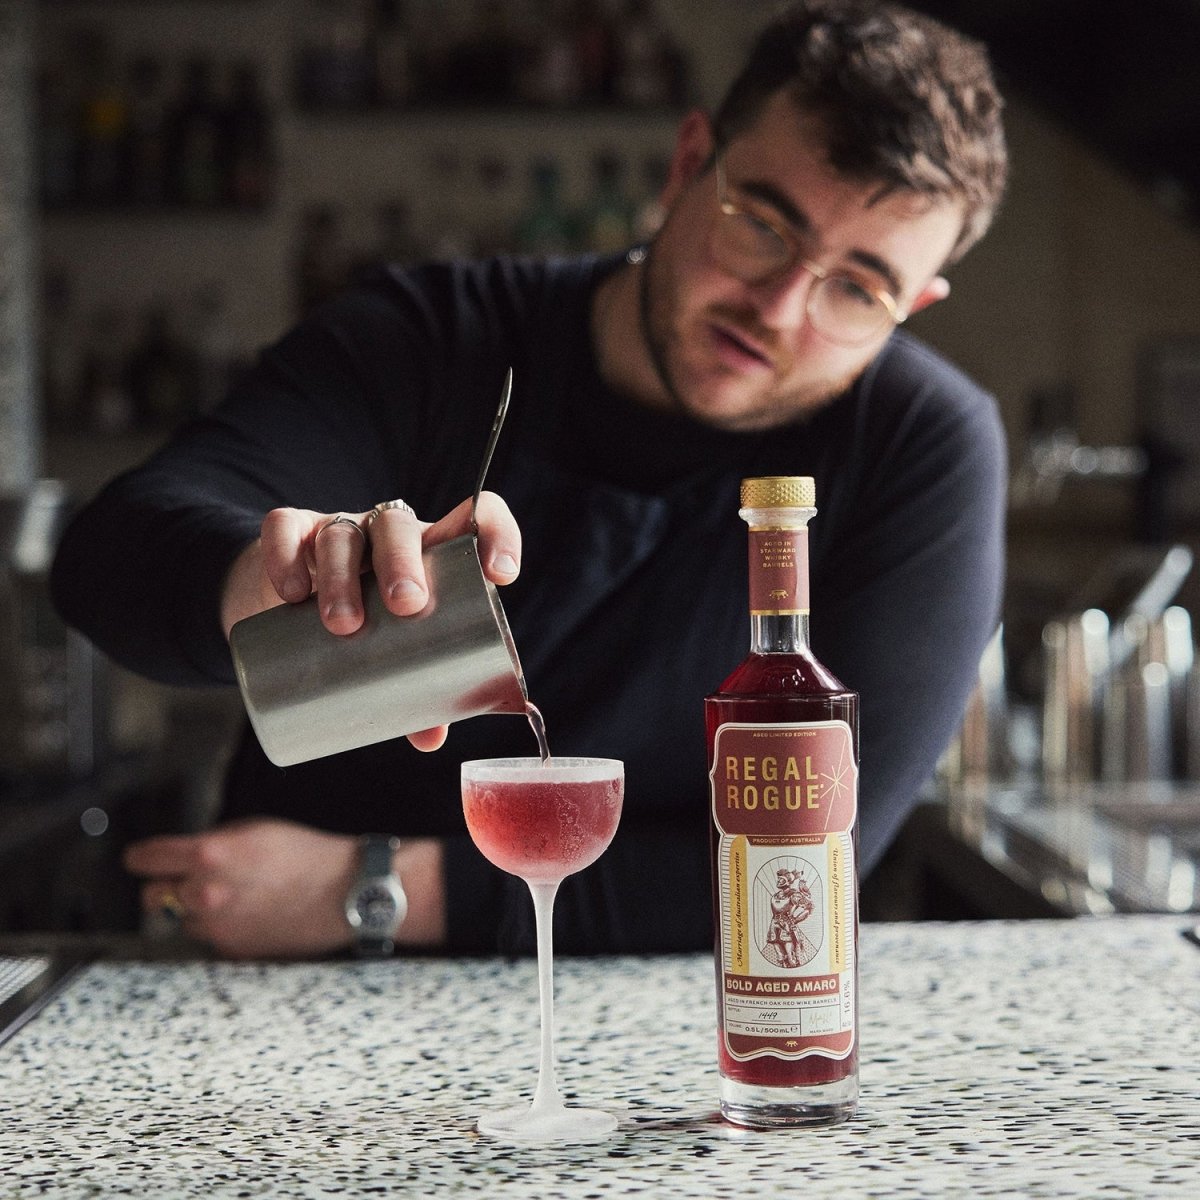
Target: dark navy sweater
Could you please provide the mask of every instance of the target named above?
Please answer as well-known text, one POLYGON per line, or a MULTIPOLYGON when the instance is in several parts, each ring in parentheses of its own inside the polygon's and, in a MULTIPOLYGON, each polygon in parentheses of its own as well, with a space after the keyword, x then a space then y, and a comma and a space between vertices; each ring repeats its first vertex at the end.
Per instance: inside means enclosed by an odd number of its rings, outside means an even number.
MULTIPOLYGON (((521 577, 500 593, 535 702, 545 714, 552 753, 617 756, 627 763, 626 803, 616 840, 599 862, 561 887, 555 933, 562 952, 688 951, 711 946, 707 775, 702 701, 747 653, 746 528, 737 515, 739 481, 750 474, 814 475, 819 509, 811 528, 812 642, 818 658, 861 697, 860 867, 867 874, 898 830, 957 725, 1001 604, 1005 470, 1004 439, 992 399, 925 345, 898 331, 851 390, 806 420, 764 433, 725 434, 612 394, 599 378, 589 337, 590 298, 612 259, 503 259, 381 272, 314 315, 267 352, 218 411, 189 426, 145 465, 115 480, 68 528, 53 568, 53 591, 62 615, 122 665, 168 684, 232 684, 231 658, 218 623, 220 585, 228 566, 276 505, 355 512, 399 496, 432 521, 471 493, 506 368, 514 367, 514 398, 487 483, 512 506, 525 539, 521 577)), ((248 729, 228 771, 224 815, 272 814, 340 831, 444 836, 450 950, 461 952, 530 951, 534 940, 526 886, 485 863, 464 832, 457 769, 463 759, 537 752, 524 719, 489 715, 456 724, 440 753, 416 753, 404 739, 282 770, 268 763, 248 729)))

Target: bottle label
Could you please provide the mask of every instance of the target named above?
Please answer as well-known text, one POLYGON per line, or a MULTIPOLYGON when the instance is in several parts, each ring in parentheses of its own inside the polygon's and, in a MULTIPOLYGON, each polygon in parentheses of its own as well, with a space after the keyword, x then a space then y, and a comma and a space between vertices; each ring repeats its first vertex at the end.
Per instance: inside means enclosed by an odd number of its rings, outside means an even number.
POLYGON ((808 574, 808 528, 782 528, 752 527, 749 532, 749 600, 751 615, 785 615, 808 614, 810 610, 808 574))
POLYGON ((790 1060, 816 1055, 837 1059, 848 1057, 855 1044, 856 879, 853 834, 857 811, 857 775, 851 727, 842 721, 777 724, 722 724, 716 732, 710 777, 713 815, 719 836, 718 872, 723 1028, 727 1052, 739 1061, 769 1055, 790 1060))

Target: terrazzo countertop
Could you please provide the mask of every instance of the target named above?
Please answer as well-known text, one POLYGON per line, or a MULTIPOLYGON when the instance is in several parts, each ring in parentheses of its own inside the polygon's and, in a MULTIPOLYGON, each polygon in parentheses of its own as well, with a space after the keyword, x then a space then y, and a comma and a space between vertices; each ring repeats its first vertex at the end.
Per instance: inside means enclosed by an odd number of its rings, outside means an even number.
POLYGON ((840 1127, 767 1133, 736 1130, 715 1116, 714 987, 710 957, 560 960, 556 968, 560 1077, 567 1093, 619 1113, 620 1128, 608 1142, 567 1148, 513 1149, 476 1134, 473 1122, 483 1108, 528 1097, 535 1079, 536 975, 532 961, 430 960, 298 965, 103 961, 90 966, 0 1049, 0 1197, 329 1197, 404 1196, 716 1198, 758 1196, 847 1197, 1200 1197, 1200 950, 1179 935, 1186 918, 1160 916, 1017 923, 866 925, 861 936, 862 1099, 857 1117, 840 1127))

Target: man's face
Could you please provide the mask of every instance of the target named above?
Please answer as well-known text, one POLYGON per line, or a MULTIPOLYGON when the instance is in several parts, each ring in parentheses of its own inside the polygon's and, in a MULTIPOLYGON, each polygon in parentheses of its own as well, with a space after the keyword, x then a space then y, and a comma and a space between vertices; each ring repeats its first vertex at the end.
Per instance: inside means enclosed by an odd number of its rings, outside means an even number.
MULTIPOLYGON (((708 123, 696 114, 684 125, 664 196, 670 211, 646 261, 642 297, 643 328, 656 378, 657 402, 719 429, 746 431, 775 427, 807 414, 843 390, 875 356, 893 329, 890 321, 866 344, 841 345, 813 328, 806 309, 814 277, 800 262, 763 282, 746 283, 716 262, 712 250, 714 226, 721 219, 714 170, 706 168, 712 146, 708 123)), ((878 185, 842 178, 826 162, 818 128, 798 116, 785 95, 770 100, 754 126, 733 139, 722 155, 729 199, 748 202, 794 239, 803 258, 827 270, 844 271, 873 289, 888 292, 903 311, 915 310, 944 294, 936 274, 954 246, 962 224, 961 207, 898 192, 877 198, 878 185)))

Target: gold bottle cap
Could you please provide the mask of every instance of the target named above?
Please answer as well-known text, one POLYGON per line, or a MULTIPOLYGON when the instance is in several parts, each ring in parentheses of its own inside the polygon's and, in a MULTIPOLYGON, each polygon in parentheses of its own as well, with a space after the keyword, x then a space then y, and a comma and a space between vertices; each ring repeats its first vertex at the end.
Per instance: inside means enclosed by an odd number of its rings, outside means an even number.
POLYGON ((740 501, 742 508, 770 508, 815 507, 815 485, 813 477, 779 476, 744 479, 741 484, 740 501))

